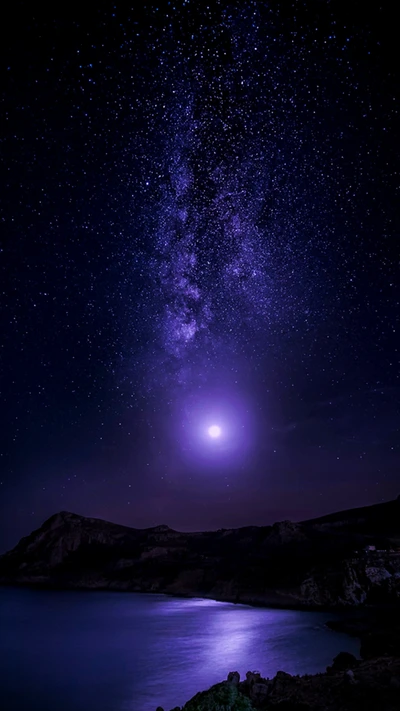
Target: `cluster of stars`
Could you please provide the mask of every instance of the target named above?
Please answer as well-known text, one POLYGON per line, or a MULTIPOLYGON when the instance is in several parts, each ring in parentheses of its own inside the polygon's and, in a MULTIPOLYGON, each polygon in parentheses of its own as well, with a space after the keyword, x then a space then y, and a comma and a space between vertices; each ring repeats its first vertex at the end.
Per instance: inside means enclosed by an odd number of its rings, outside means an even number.
MULTIPOLYGON (((237 427, 252 411, 254 458, 241 465, 257 491, 278 492, 282 477, 293 492, 298 478, 327 497, 331 479, 354 475, 353 489, 368 495, 370 478, 387 494, 399 444, 399 356, 398 167, 394 158, 400 133, 395 69, 382 44, 381 14, 356 19, 347 11, 297 2, 262 4, 250 0, 196 7, 191 1, 136 9, 98 8, 90 18, 72 19, 67 12, 44 17, 36 13, 21 30, 19 17, 5 47, 2 148, 4 163, 2 225, 5 235, 2 274, 2 406, 7 414, 1 447, 2 487, 12 508, 26 491, 21 511, 59 507, 55 490, 66 496, 70 477, 82 484, 84 507, 106 516, 111 498, 115 513, 126 500, 133 512, 133 495, 126 499, 127 477, 152 512, 148 519, 157 524, 164 509, 177 512, 182 490, 193 496, 198 476, 187 468, 195 408, 200 430, 213 454, 229 451, 224 423, 209 418, 209 410, 233 401, 237 427), (41 507, 35 492, 53 492, 41 507)), ((64 504, 79 509, 73 496, 64 504)), ((209 488, 211 498, 219 486, 209 488)))

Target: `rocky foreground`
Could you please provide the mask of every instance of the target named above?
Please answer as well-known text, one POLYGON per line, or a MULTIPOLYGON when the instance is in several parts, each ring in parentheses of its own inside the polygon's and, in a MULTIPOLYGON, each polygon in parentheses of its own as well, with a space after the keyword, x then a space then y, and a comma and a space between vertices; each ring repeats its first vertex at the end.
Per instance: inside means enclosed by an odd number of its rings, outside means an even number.
MULTIPOLYGON (((173 711, 400 711, 400 607, 367 609, 353 616, 346 616, 328 623, 332 629, 347 633, 360 639, 360 660, 348 652, 340 652, 324 673, 314 675, 294 676, 281 671, 272 679, 265 679, 257 672, 247 672, 245 680, 241 681, 238 672, 230 672, 226 681, 197 694, 180 709, 176 707, 173 711)), ((165 711, 160 706, 156 711, 165 711)))
POLYGON ((21 540, 13 550, 0 557, 0 583, 75 589, 98 589, 141 592, 151 592, 204 597, 233 602, 310 609, 327 609, 382 604, 397 604, 400 600, 400 499, 382 504, 343 512, 300 523, 286 521, 263 527, 248 527, 196 533, 182 533, 165 526, 143 529, 135 529, 67 512, 58 513, 46 521, 40 528, 21 540))
POLYGON ((14 549, 0 557, 0 583, 58 588, 150 592, 203 597, 241 603, 309 609, 349 609, 358 613, 330 623, 332 628, 353 634, 361 639, 361 662, 345 652, 340 654, 325 674, 295 677, 280 671, 271 681, 251 671, 242 682, 236 672, 230 673, 226 681, 198 694, 183 707, 183 711, 351 711, 400 711, 400 501, 394 501, 339 513, 300 523, 286 521, 267 526, 194 533, 182 533, 163 526, 139 530, 65 512, 52 516, 38 529, 20 541, 14 549))
MULTIPOLYGON (((400 659, 396 657, 386 657, 363 661, 358 661, 349 653, 340 653, 326 673, 299 677, 280 672, 272 679, 263 679, 259 673, 247 672, 245 681, 241 681, 238 672, 231 672, 226 681, 212 687, 207 691, 198 693, 180 709, 177 707, 171 711, 357 711, 400 711, 400 659)), ((156 711, 163 711, 160 706, 156 711)))

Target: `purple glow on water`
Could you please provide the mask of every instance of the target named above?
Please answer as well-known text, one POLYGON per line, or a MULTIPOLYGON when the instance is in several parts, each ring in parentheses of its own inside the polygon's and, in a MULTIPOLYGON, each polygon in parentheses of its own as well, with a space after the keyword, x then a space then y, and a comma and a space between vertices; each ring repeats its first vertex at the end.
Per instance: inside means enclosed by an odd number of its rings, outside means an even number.
POLYGON ((238 670, 242 676, 249 670, 257 670, 266 676, 272 676, 281 669, 293 674, 323 671, 341 649, 358 654, 358 641, 329 631, 323 624, 333 615, 256 608, 198 599, 185 600, 157 595, 106 593, 54 592, 0 589, 0 695, 8 711, 41 711, 48 709, 83 711, 153 711, 159 705, 166 709, 183 704, 198 691, 224 679, 229 671, 238 670))

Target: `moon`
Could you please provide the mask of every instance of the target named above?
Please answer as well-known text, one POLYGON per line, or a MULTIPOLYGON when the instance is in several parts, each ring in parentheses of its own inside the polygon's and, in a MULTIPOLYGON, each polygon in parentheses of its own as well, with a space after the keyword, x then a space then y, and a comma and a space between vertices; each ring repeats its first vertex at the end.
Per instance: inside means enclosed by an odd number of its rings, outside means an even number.
POLYGON ((208 429, 208 433, 210 437, 214 439, 220 437, 221 435, 221 428, 217 425, 211 425, 208 429))

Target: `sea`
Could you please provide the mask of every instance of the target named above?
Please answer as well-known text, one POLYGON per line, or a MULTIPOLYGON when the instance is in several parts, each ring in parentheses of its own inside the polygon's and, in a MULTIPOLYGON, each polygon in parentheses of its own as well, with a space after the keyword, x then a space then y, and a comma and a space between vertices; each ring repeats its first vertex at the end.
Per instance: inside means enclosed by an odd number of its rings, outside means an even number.
POLYGON ((336 616, 328 613, 259 608, 200 599, 184 599, 160 595, 128 593, 48 591, 19 588, 0 588, 0 708, 4 711, 155 711, 158 705, 167 710, 182 705, 197 692, 225 679, 229 671, 238 671, 243 679, 247 671, 259 671, 263 676, 272 677, 279 670, 294 674, 322 672, 340 650, 359 654, 358 640, 329 630, 324 623, 336 616))

